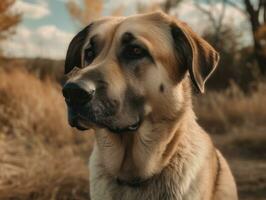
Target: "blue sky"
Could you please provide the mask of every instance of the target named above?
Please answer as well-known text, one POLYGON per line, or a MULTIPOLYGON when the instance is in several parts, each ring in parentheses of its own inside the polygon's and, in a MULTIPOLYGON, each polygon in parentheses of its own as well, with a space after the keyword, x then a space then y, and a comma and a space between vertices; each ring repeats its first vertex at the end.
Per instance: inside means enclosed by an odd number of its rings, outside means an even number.
MULTIPOLYGON (((16 29, 16 34, 3 44, 6 50, 6 54, 10 56, 23 57, 42 57, 56 59, 64 59, 67 47, 70 41, 80 28, 73 21, 69 15, 65 3, 68 0, 17 0, 13 8, 12 8, 15 12, 19 12, 23 14, 23 19, 21 24, 16 29)), ((171 14, 176 16, 187 22, 195 31, 200 33, 204 28, 204 20, 208 20, 197 10, 196 10, 191 0, 185 0, 177 10, 173 10, 171 14)), ((124 14, 128 15, 135 13, 135 7, 138 2, 146 3, 159 2, 163 0, 104 0, 104 6, 103 15, 108 15, 110 11, 123 4, 125 9, 124 14)), ((231 7, 227 7, 225 23, 233 24, 236 28, 243 21, 244 16, 236 10, 231 7)), ((219 3, 217 3, 217 12, 219 9, 219 3)), ((208 5, 204 4, 202 5, 208 8, 208 5)), ((77 0, 81 2, 83 0, 77 0)))
MULTIPOLYGON (((33 29, 45 25, 53 24, 60 29, 70 32, 75 32, 80 28, 76 25, 78 24, 73 23, 73 19, 70 16, 66 7, 65 2, 68 0, 19 0, 32 5, 42 6, 48 10, 50 11, 46 15, 38 19, 34 18, 27 17, 24 17, 23 24, 28 27, 33 29)), ((124 4, 126 9, 125 14, 130 14, 134 12, 134 8, 135 4, 138 1, 130 0, 105 0, 104 3, 104 9, 102 15, 108 15, 109 11, 113 9, 120 4, 124 4)), ((82 0, 75 0, 81 4, 82 0)), ((151 0, 152 3, 153 0, 151 0)))
POLYGON ((36 4, 45 7, 49 10, 50 13, 45 16, 40 18, 41 19, 37 19, 26 17, 24 17, 23 24, 28 27, 33 29, 44 25, 54 24, 55 25, 60 29, 67 31, 72 32, 76 31, 77 27, 74 26, 73 22, 68 13, 67 9, 63 0, 48 0, 44 1, 32 0, 24 0, 24 2, 26 2, 30 4, 36 4), (46 3, 41 3, 44 2, 46 3))

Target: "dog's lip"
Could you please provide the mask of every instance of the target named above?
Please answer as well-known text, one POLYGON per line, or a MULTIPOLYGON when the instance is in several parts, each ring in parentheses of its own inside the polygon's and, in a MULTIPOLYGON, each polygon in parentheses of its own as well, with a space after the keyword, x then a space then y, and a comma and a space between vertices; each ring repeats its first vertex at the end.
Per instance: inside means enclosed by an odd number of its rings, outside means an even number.
POLYGON ((120 185, 134 187, 139 187, 147 183, 150 179, 140 178, 135 178, 130 180, 126 180, 120 179, 118 176, 116 179, 117 184, 120 185))
POLYGON ((78 124, 74 126, 79 130, 82 131, 88 130, 88 128, 78 124))
POLYGON ((86 124, 88 123, 84 123, 88 120, 84 120, 84 118, 80 115, 76 115, 76 116, 72 118, 70 125, 72 127, 74 127, 78 129, 79 130, 84 131, 89 129, 88 125, 86 124))
POLYGON ((118 127, 107 127, 107 129, 113 133, 120 134, 126 132, 134 132, 138 130, 142 123, 142 121, 139 117, 136 122, 128 126, 122 128, 118 127))
POLYGON ((102 123, 95 120, 89 119, 81 114, 82 113, 76 113, 71 117, 70 124, 71 126, 76 128, 79 130, 84 131, 89 129, 95 127, 95 125, 101 128, 105 128, 109 130, 111 132, 117 134, 121 134, 125 132, 133 132, 138 130, 142 123, 142 117, 138 116, 135 121, 131 124, 127 126, 121 127, 111 126, 107 123, 102 123))
POLYGON ((74 119, 74 123, 70 124, 71 126, 76 128, 79 130, 84 131, 89 129, 88 124, 94 124, 101 128, 105 128, 109 130, 111 132, 117 134, 121 134, 127 132, 133 132, 138 130, 142 123, 142 122, 141 118, 137 118, 136 122, 128 126, 124 127, 112 127, 101 123, 89 121, 87 120, 83 117, 79 115, 77 115, 74 119))

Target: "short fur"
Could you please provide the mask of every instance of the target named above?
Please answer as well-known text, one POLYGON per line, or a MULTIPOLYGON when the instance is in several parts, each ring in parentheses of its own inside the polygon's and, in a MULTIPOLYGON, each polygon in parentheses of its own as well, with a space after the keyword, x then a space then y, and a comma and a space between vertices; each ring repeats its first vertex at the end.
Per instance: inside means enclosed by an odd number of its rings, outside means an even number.
MULTIPOLYGON (((238 200, 236 186, 232 174, 226 161, 222 155, 214 146, 210 138, 198 124, 192 108, 191 97, 190 78, 196 88, 203 92, 205 82, 215 69, 219 59, 219 55, 207 42, 197 35, 185 24, 161 12, 125 17, 109 17, 94 22, 75 37, 70 44, 66 60, 66 74, 76 67, 81 68, 70 76, 69 81, 82 82, 84 86, 88 83, 96 85, 97 79, 101 78, 108 86, 106 90, 108 98, 119 100, 120 110, 112 122, 122 126, 132 122, 137 111, 136 101, 144 107, 138 112, 143 112, 143 120, 141 126, 135 131, 116 134, 106 128, 91 124, 95 131, 96 142, 89 162, 91 200, 159 200, 163 199, 174 200, 197 200, 201 199, 208 200, 238 200), (128 33, 132 34, 149 52, 150 56, 135 63, 123 61, 118 55, 121 49, 121 38, 128 33), (96 34, 99 41, 97 47, 99 52, 91 64, 85 64, 83 52, 90 40, 96 34), (131 109, 133 105, 136 109, 131 109), (98 78, 97 74, 101 74, 98 78)), ((122 40, 129 40, 127 34, 127 38, 122 40)))

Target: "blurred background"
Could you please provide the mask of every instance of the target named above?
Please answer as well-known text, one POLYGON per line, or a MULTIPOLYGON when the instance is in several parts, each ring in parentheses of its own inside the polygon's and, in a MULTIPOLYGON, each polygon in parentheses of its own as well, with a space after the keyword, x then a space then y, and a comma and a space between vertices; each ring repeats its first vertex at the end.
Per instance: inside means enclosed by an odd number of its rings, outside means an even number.
POLYGON ((89 194, 87 165, 93 141, 93 133, 89 131, 82 133, 70 128, 67 123, 66 109, 61 94, 60 84, 64 81, 63 75, 64 59, 67 47, 72 37, 84 26, 99 17, 109 15, 128 15, 153 11, 160 9, 186 22, 198 33, 207 40, 220 52, 221 60, 217 70, 207 84, 207 92, 203 96, 195 92, 194 99, 194 107, 200 124, 209 132, 215 143, 228 160, 236 178, 240 199, 247 200, 266 200, 266 194, 266 16, 266 0, 129 0, 0 0, 0 200, 85 200, 89 194))

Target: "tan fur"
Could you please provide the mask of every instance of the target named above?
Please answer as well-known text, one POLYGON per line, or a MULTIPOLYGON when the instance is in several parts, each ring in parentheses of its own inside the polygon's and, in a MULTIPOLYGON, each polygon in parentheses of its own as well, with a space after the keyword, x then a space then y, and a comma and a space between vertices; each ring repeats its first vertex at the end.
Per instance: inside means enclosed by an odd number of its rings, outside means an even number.
MULTIPOLYGON (((192 109, 189 73, 195 85, 204 92, 204 83, 216 67, 218 60, 218 55, 210 45, 194 33, 183 23, 160 12, 148 14, 131 16, 126 18, 108 18, 95 22, 88 39, 93 35, 98 34, 104 43, 103 50, 90 66, 81 69, 80 76, 96 69, 100 71, 111 86, 108 91, 110 96, 122 99, 128 85, 146 98, 144 122, 136 132, 117 135, 104 128, 95 127, 96 141, 89 164, 91 197, 92 200, 136 200, 157 200, 161 199, 178 200, 223 200, 237 200, 237 194, 234 180, 226 161, 214 146, 209 137, 197 123, 195 115, 192 109), (131 32, 136 36, 137 40, 146 46, 154 59, 154 63, 144 62, 137 74, 137 78, 121 69, 116 57, 117 50, 122 36, 125 32, 131 32), (171 34, 170 25, 179 27, 188 41, 191 51, 186 47, 185 52, 192 53, 190 69, 185 71, 181 69, 182 57, 175 52, 174 40, 171 34), (147 181, 137 187, 131 187, 125 184, 118 184, 117 178, 129 184, 137 177, 147 181), (208 74, 201 74, 199 67, 208 67, 208 74), (163 84, 163 93, 158 89, 163 84), (203 62, 207 66, 200 66, 203 62)), ((124 113, 123 120, 129 120, 128 113, 124 113)))

